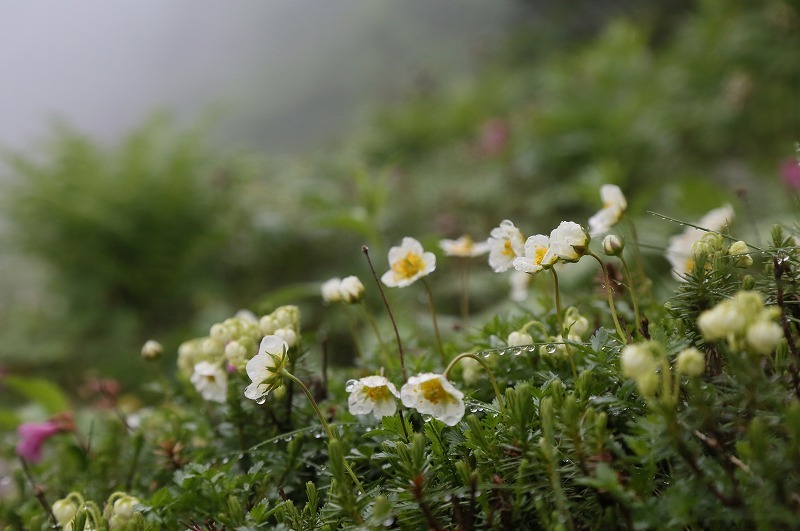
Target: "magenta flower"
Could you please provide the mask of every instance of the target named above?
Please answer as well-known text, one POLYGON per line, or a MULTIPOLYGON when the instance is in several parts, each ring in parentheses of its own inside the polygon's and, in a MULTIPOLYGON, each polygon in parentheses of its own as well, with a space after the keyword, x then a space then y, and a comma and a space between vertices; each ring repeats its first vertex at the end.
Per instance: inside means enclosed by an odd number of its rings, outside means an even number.
POLYGON ((16 449, 18 455, 28 461, 35 463, 41 460, 41 451, 44 441, 55 435, 68 429, 64 422, 57 419, 52 419, 45 422, 32 422, 24 423, 19 426, 17 431, 19 439, 16 449))
POLYGON ((785 159, 781 162, 779 170, 782 181, 788 187, 795 190, 800 189, 800 161, 794 157, 790 157, 785 159))

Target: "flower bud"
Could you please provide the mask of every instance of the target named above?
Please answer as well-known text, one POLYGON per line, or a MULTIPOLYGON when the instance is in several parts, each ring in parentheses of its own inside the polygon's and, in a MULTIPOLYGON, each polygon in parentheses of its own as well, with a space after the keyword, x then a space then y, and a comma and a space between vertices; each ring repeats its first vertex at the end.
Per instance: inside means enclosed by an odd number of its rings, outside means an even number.
POLYGON ((238 341, 235 340, 228 343, 225 348, 225 357, 229 364, 238 368, 243 367, 247 360, 247 349, 238 341))
POLYGON ((646 344, 630 344, 624 347, 620 355, 621 366, 623 376, 637 380, 650 374, 655 372, 657 363, 646 344))
POLYGON ((331 278, 322 284, 321 288, 321 292, 324 302, 329 304, 339 302, 342 300, 342 296, 340 288, 341 284, 341 280, 338 278, 331 278))
POLYGON ((603 240, 602 244, 604 253, 609 256, 621 256, 625 244, 624 239, 617 235, 609 234, 603 240))
POLYGON ((692 347, 682 350, 678 355, 676 361, 677 373, 692 377, 700 376, 705 370, 705 356, 699 349, 692 347))
POLYGON ((569 337, 576 336, 579 340, 589 331, 589 322, 587 318, 580 315, 578 311, 575 307, 571 307, 566 310, 563 323, 564 329, 569 331, 569 337))
POLYGON ((72 521, 79 507, 75 500, 70 497, 57 500, 52 505, 52 512, 58 522, 62 527, 65 526, 72 521))
POLYGON ((774 351, 778 343, 783 337, 783 329, 776 323, 762 319, 751 325, 748 329, 746 337, 748 345, 758 354, 767 355, 774 351))
POLYGON ((298 337, 296 333, 293 329, 289 328, 280 328, 274 331, 274 335, 278 336, 286 342, 289 348, 294 347, 298 341, 298 337))
POLYGON ((146 360, 156 360, 160 358, 163 353, 163 346, 157 341, 153 340, 149 340, 145 342, 142 348, 141 353, 142 358, 146 360))
POLYGON ((348 304, 352 304, 360 301, 363 297, 365 289, 359 278, 355 276, 349 276, 342 279, 339 288, 341 299, 348 304))
POLYGON ((267 335, 272 335, 278 327, 278 325, 274 318, 270 315, 264 315, 259 321, 259 326, 262 334, 266 336, 267 335))
POLYGON ((532 336, 525 332, 515 331, 510 333, 507 339, 507 345, 510 347, 516 347, 528 345, 532 344, 533 342, 532 336))
POLYGON ((747 268, 753 265, 753 259, 748 253, 749 249, 744 241, 738 241, 731 245, 728 251, 730 256, 736 257, 736 267, 747 268))

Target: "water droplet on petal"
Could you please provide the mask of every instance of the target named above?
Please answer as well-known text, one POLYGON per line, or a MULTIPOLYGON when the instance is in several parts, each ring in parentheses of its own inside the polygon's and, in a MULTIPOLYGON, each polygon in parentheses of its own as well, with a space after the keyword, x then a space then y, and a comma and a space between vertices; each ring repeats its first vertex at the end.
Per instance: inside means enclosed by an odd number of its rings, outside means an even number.
POLYGON ((351 379, 346 382, 345 387, 345 391, 347 392, 351 392, 354 390, 355 386, 358 382, 358 381, 354 379, 351 379))
POLYGON ((266 396, 262 396, 258 398, 257 397, 256 402, 257 404, 262 405, 266 402, 266 396))
POLYGON ((428 422, 430 422, 433 418, 433 416, 429 415, 423 415, 423 421, 427 423, 428 422))

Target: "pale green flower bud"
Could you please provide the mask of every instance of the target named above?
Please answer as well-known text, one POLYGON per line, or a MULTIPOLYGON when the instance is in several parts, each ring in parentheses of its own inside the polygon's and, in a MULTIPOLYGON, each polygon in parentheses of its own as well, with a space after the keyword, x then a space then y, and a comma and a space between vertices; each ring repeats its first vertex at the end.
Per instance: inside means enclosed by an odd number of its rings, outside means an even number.
POLYGON ((684 374, 690 377, 695 377, 701 375, 705 369, 705 356, 699 349, 692 347, 683 350, 677 355, 676 362, 677 372, 680 374, 684 374))
POLYGON ((234 335, 234 327, 232 326, 220 323, 216 323, 210 327, 209 335, 211 338, 224 344, 225 343, 231 340, 234 335))
POLYGON ((322 284, 321 289, 321 294, 324 301, 329 304, 339 302, 342 300, 342 294, 340 289, 341 281, 339 278, 331 278, 322 284))
POLYGON ((748 328, 746 337, 748 345, 758 354, 767 355, 774 351, 778 343, 783 337, 783 329, 776 323, 765 320, 759 320, 748 328))
POLYGON ((701 313, 697 322, 699 328, 704 338, 709 341, 727 338, 730 335, 742 334, 748 322, 748 317, 742 312, 738 308, 734 301, 723 301, 712 308, 701 313))
POLYGON ((247 360, 247 349, 238 341, 235 340, 228 343, 225 348, 225 357, 229 364, 237 368, 238 369, 243 368, 247 360))
POLYGON ((722 250, 724 245, 724 240, 721 235, 714 233, 706 233, 698 240, 693 244, 691 249, 692 255, 696 255, 704 253, 710 256, 717 252, 722 250))
POLYGON ((140 500, 132 496, 124 495, 123 496, 114 501, 112 505, 110 518, 109 520, 111 529, 119 529, 132 520, 134 513, 134 506, 141 503, 140 500))
POLYGON ((483 369, 479 361, 478 361, 473 358, 466 357, 461 359, 460 364, 462 368, 462 377, 465 383, 469 385, 474 385, 481 381, 483 374, 483 369))
POLYGON ((749 253, 748 247, 744 241, 738 241, 731 245, 728 251, 730 255, 737 258, 736 263, 737 267, 748 268, 753 265, 753 260, 749 253))
POLYGON ((286 305, 278 308, 273 313, 274 318, 278 325, 278 328, 291 328, 298 331, 300 327, 300 316, 299 307, 292 305, 286 305))
POLYGON ((71 522, 77 512, 79 507, 75 500, 69 497, 55 501, 52 505, 52 512, 58 522, 62 526, 64 526, 71 522))
POLYGON ((279 328, 278 324, 274 318, 270 315, 265 315, 260 319, 259 324, 260 330, 263 335, 272 335, 277 328, 279 328))
POLYGON ((528 345, 532 344, 533 342, 532 336, 525 332, 515 331, 510 333, 507 339, 507 345, 510 347, 516 347, 528 345))
POLYGON ((565 313, 563 327, 569 331, 569 336, 575 336, 579 339, 587 333, 589 329, 589 323, 588 319, 582 316, 575 307, 569 307, 565 313))
POLYGON ((604 253, 609 256, 619 256, 622 254, 625 244, 624 239, 619 236, 610 234, 606 236, 603 240, 602 245, 604 253))
POLYGON ((160 358, 163 353, 163 346, 157 341, 153 340, 149 340, 145 342, 142 348, 141 353, 142 358, 146 360, 156 360, 160 358))
POLYGON ((623 376, 638 380, 650 374, 655 374, 657 363, 647 345, 643 343, 631 344, 624 347, 620 355, 621 366, 623 376))
POLYGON ((287 344, 289 348, 296 346, 298 341, 298 337, 294 330, 290 328, 280 328, 275 330, 274 334, 284 340, 287 344))
POLYGON ((359 302, 363 297, 365 289, 359 278, 355 276, 349 276, 342 279, 339 289, 340 289, 341 297, 344 302, 351 304, 359 302))

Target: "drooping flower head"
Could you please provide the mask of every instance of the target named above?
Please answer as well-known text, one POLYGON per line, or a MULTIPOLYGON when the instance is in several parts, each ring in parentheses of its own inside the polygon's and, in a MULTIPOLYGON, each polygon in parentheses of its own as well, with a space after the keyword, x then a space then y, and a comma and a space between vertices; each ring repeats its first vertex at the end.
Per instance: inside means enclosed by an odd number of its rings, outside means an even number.
MULTIPOLYGON (((672 267, 673 276, 678 280, 683 280, 683 276, 692 271, 694 267, 694 261, 693 246, 708 232, 694 227, 687 227, 682 233, 671 237, 666 253, 666 257, 672 267)), ((712 210, 694 224, 709 231, 718 232, 723 231, 733 219, 734 213, 730 205, 725 206, 712 210)))
POLYGON ((389 287, 405 287, 434 271, 436 266, 436 256, 431 252, 425 252, 420 242, 412 237, 404 237, 400 246, 393 246, 388 253, 390 268, 381 278, 382 282, 389 287))
POLYGON ((160 358, 163 353, 163 347, 157 340, 150 340, 146 341, 142 348, 141 353, 142 358, 146 360, 156 360, 160 358))
POLYGON ((495 272, 502 272, 506 271, 512 267, 514 259, 524 255, 525 239, 520 230, 509 220, 503 220, 499 226, 493 229, 487 242, 489 247, 489 264, 495 272))
POLYGON ((56 434, 74 430, 74 424, 71 413, 64 413, 44 422, 30 422, 22 423, 17 429, 17 433, 19 438, 16 450, 17 455, 32 463, 40 462, 43 443, 56 434))
POLYGON ((252 382, 245 390, 244 394, 248 398, 259 402, 263 401, 268 393, 279 385, 281 372, 285 365, 287 360, 286 354, 289 348, 286 342, 276 335, 268 335, 263 338, 260 344, 259 351, 246 365, 246 371, 252 382))
POLYGON ((430 415, 450 426, 456 425, 462 418, 465 412, 464 395, 456 388, 441 374, 429 373, 423 373, 410 377, 405 385, 400 389, 400 397, 403 404, 407 407, 415 409, 424 415, 430 415))
POLYGON ((194 366, 194 371, 190 378, 191 382, 200 395, 206 400, 221 403, 226 402, 228 374, 222 363, 217 362, 201 361, 194 366))
POLYGON ((397 406, 396 399, 400 397, 395 385, 383 376, 372 375, 348 383, 346 389, 350 394, 348 400, 349 412, 355 415, 363 415, 371 413, 378 419, 392 415, 396 412, 397 406))
POLYGON ((329 304, 339 302, 343 299, 342 298, 340 289, 341 285, 341 279, 337 278, 331 278, 323 283, 321 287, 321 294, 324 302, 329 304))
POLYGON ((531 274, 535 274, 554 265, 558 261, 558 256, 550 249, 550 239, 545 235, 539 234, 529 237, 526 241, 524 247, 524 256, 514 258, 513 265, 516 270, 531 274))
POLYGON ((468 235, 463 235, 455 240, 445 239, 441 240, 439 244, 441 248, 447 256, 462 257, 475 257, 480 256, 489 252, 489 245, 488 241, 480 242, 474 242, 472 238, 468 235))
POLYGON ((359 302, 364 297, 365 287, 358 277, 352 275, 342 279, 339 288, 342 300, 346 303, 351 304, 359 302))
POLYGON ((603 204, 603 208, 590 218, 588 222, 591 237, 595 237, 603 234, 609 231, 611 227, 618 222, 627 207, 627 202, 625 197, 621 190, 618 186, 611 184, 603 184, 600 189, 600 193, 603 204))
POLYGON ((550 248, 555 255, 560 259, 567 262, 577 262, 586 252, 588 248, 590 237, 579 224, 569 221, 562 221, 557 228, 551 231, 549 240, 550 248))

